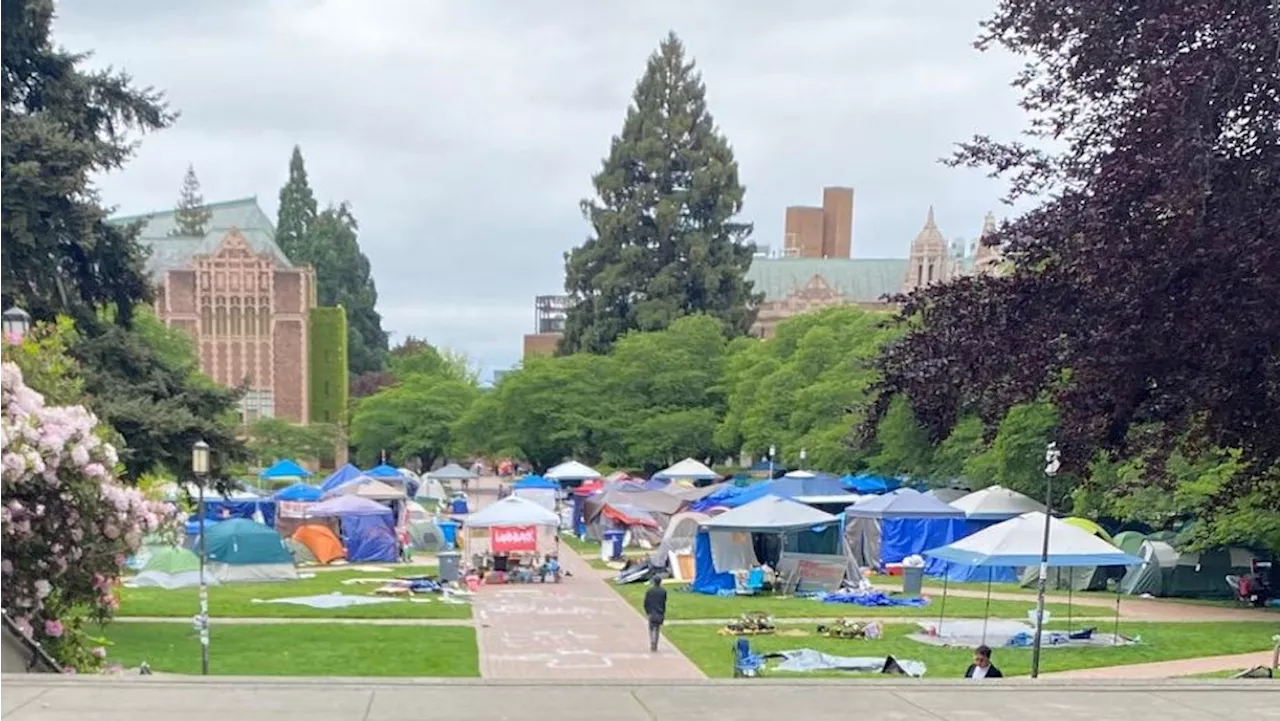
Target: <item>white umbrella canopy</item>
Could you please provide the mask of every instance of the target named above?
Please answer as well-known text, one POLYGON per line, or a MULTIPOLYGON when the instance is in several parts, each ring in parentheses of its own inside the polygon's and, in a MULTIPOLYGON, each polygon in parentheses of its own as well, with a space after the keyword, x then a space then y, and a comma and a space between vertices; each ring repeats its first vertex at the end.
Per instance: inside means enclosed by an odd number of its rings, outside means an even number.
POLYGON ((949 504, 964 512, 967 518, 974 520, 1003 520, 1013 518, 1029 512, 1045 512, 1045 506, 1025 495, 998 485, 993 485, 965 496, 949 504))
POLYGON ((569 461, 555 466, 544 473, 543 477, 561 481, 582 481, 600 478, 601 474, 596 470, 577 461, 569 461))
POLYGON ((540 526, 559 527, 560 519, 555 513, 532 501, 513 495, 504 498, 468 516, 463 524, 468 528, 487 528, 497 526, 540 526))
POLYGON ((704 464, 692 458, 687 458, 655 474, 653 478, 666 479, 715 480, 721 477, 704 464))
MULTIPOLYGON (((1045 514, 1037 511, 1024 514, 989 527, 944 547, 926 551, 924 555, 967 566, 1036 566, 1040 563, 1045 525, 1045 514)), ((1142 559, 1125 553, 1092 533, 1054 518, 1050 518, 1048 565, 1052 567, 1137 565, 1142 563, 1142 559)))

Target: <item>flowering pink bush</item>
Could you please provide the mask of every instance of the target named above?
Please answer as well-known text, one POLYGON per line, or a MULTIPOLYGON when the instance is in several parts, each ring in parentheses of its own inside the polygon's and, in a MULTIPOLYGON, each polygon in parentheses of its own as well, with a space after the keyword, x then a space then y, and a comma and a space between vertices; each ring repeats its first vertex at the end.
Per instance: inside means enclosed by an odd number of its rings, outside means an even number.
POLYGON ((144 535, 172 530, 179 520, 177 511, 117 482, 113 474, 117 461, 116 450, 98 437, 96 416, 80 406, 46 406, 42 395, 25 385, 20 368, 7 362, 0 365, 2 419, 0 457, 3 503, 0 513, 3 539, 0 572, 3 607, 23 632, 38 642, 69 670, 98 669, 106 655, 100 640, 88 636, 85 621, 104 622, 118 605, 113 589, 127 556, 140 548, 144 535))

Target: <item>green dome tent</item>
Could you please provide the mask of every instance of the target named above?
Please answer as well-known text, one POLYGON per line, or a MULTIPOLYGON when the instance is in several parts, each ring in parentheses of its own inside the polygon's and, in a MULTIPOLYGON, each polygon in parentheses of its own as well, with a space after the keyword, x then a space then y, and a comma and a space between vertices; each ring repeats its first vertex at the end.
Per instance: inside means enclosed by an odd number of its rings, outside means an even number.
POLYGON ((1148 539, 1145 535, 1137 531, 1122 531, 1113 537, 1113 542, 1124 552, 1135 556, 1139 556, 1143 542, 1148 539))
POLYGON ((237 581, 255 581, 292 580, 298 578, 293 560, 282 539, 276 531, 266 526, 247 519, 232 519, 220 522, 207 530, 206 543, 208 565, 215 577, 224 582, 237 581))
POLYGON ((292 556, 295 565, 308 565, 317 564, 318 561, 312 551, 304 544, 291 538, 285 538, 283 541, 285 546, 292 556))
MULTIPOLYGON (((139 573, 126 583, 131 587, 157 587, 169 590, 199 585, 199 559, 196 554, 185 548, 174 546, 157 546, 151 548, 145 564, 139 573)), ((210 571, 206 568, 206 585, 217 585, 217 580, 210 571)))
MULTIPOLYGON (((1108 578, 1114 577, 1118 580, 1125 571, 1124 567, 1082 566, 1084 567, 1055 567, 1049 569, 1046 584, 1048 590, 1094 591, 1106 590, 1108 578)), ((1087 519, 1072 517, 1063 519, 1064 523, 1077 527, 1113 545, 1115 540, 1096 523, 1087 519)), ((1024 570, 1019 584, 1026 589, 1038 586, 1039 574, 1039 566, 1029 566, 1024 570)))

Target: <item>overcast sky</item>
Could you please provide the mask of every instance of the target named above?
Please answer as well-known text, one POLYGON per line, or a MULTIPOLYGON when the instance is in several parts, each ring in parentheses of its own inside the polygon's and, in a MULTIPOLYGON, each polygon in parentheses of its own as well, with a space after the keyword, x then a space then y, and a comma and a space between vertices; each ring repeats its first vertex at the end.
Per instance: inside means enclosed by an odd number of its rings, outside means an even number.
POLYGON ((102 179, 103 199, 128 214, 172 207, 187 163, 194 163, 208 201, 255 195, 273 218, 292 145, 301 144, 318 200, 352 202, 380 295, 379 309, 394 340, 410 334, 465 352, 489 372, 518 362, 522 335, 533 327, 532 297, 563 290, 563 254, 589 232, 577 209, 624 113, 647 57, 670 29, 679 33, 704 75, 710 109, 735 149, 747 190, 745 210, 757 243, 780 247, 784 206, 820 203, 823 184, 855 187, 854 256, 904 258, 932 203, 945 236, 973 238, 988 209, 1002 216, 1001 185, 977 171, 949 169, 937 163, 955 142, 979 132, 1010 138, 1022 123, 1009 82, 1019 63, 1007 55, 974 51, 971 44, 995 0, 806 0, 800 4, 763 0, 604 2, 597 0, 201 0, 61 0, 54 39, 74 51, 94 50, 93 64, 125 68, 141 83, 162 89, 182 116, 172 128, 144 138, 137 156, 123 171, 102 179))

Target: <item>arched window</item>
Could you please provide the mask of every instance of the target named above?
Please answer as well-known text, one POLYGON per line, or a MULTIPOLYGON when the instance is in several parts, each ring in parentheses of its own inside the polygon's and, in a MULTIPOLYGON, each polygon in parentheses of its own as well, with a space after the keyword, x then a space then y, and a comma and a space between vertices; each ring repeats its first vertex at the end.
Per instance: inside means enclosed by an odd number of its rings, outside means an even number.
POLYGON ((259 319, 259 335, 266 337, 271 335, 271 324, 270 313, 268 309, 264 307, 259 309, 258 317, 259 319))
POLYGON ((230 333, 234 336, 239 336, 243 334, 242 318, 240 309, 237 305, 233 305, 230 310, 230 333))
POLYGON ((927 278, 927 282, 931 284, 934 279, 934 266, 933 262, 928 264, 927 278))
POLYGON ((250 336, 256 335, 257 331, 257 318, 255 309, 251 304, 244 309, 244 323, 245 335, 250 336))
POLYGON ((215 309, 215 320, 216 334, 219 336, 225 336, 227 333, 227 308, 220 306, 215 309))
POLYGON ((212 307, 206 304, 201 309, 201 324, 200 333, 207 335, 213 333, 213 312, 212 307))

